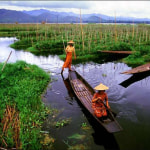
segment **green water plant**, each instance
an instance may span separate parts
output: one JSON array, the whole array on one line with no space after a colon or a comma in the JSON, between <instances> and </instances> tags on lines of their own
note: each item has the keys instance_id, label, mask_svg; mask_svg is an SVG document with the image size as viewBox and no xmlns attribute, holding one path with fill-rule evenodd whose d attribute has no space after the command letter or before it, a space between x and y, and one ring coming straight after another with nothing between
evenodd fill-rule
<instances>
[{"instance_id":1,"label":"green water plant","mask_svg":"<svg viewBox=\"0 0 150 150\"><path fill-rule=\"evenodd\" d=\"M0 145L5 148L29 149L41 149L40 139L42 134L40 132L43 121L47 115L47 110L41 100L41 95L50 81L50 75L45 72L40 68L35 65L30 65L23 61L19 61L13 64L7 64L4 70L0 75L0 104L0 134L1 136L0 141ZM4 64L0 64L0 71L3 65ZM6 117L7 116L10 118L6 119Z\"/></svg>"},{"instance_id":2,"label":"green water plant","mask_svg":"<svg viewBox=\"0 0 150 150\"><path fill-rule=\"evenodd\" d=\"M137 47L135 51L132 55L130 55L124 59L124 62L130 65L131 66L135 67L142 64L145 64L145 62L150 62L150 46L146 46L146 47L141 45Z\"/></svg>"},{"instance_id":3,"label":"green water plant","mask_svg":"<svg viewBox=\"0 0 150 150\"><path fill-rule=\"evenodd\" d=\"M129 43L122 42L118 42L113 44L112 42L112 45L108 46L107 50L121 51L132 51L133 48L132 47Z\"/></svg>"},{"instance_id":4,"label":"green water plant","mask_svg":"<svg viewBox=\"0 0 150 150\"><path fill-rule=\"evenodd\" d=\"M10 47L20 50L23 50L21 49L25 50L29 47L33 46L32 45L32 41L29 39L26 38L19 40L12 44L11 45Z\"/></svg>"},{"instance_id":5,"label":"green water plant","mask_svg":"<svg viewBox=\"0 0 150 150\"><path fill-rule=\"evenodd\" d=\"M87 125L86 123L82 123L82 126L83 128L88 126Z\"/></svg>"},{"instance_id":6,"label":"green water plant","mask_svg":"<svg viewBox=\"0 0 150 150\"><path fill-rule=\"evenodd\" d=\"M86 135L81 134L77 133L76 133L72 135L67 138L69 139L82 140L86 138Z\"/></svg>"},{"instance_id":7,"label":"green water plant","mask_svg":"<svg viewBox=\"0 0 150 150\"><path fill-rule=\"evenodd\" d=\"M89 127L85 121L83 124L82 122L81 128L84 130L89 130L90 129L90 125Z\"/></svg>"},{"instance_id":8,"label":"green water plant","mask_svg":"<svg viewBox=\"0 0 150 150\"><path fill-rule=\"evenodd\" d=\"M55 126L58 128L63 127L67 125L71 122L71 119L69 118L65 118L67 119L63 119L59 121L57 121Z\"/></svg>"},{"instance_id":9,"label":"green water plant","mask_svg":"<svg viewBox=\"0 0 150 150\"><path fill-rule=\"evenodd\" d=\"M150 44L149 40L150 34L150 26L144 24L138 25L116 25L88 24L84 25L81 32L81 25L75 24L36 24L38 25L32 24L0 24L0 36L8 36L15 37L19 40L10 46L16 49L21 49L27 50L37 55L44 53L61 55L60 58L65 60L65 54L64 49L67 45L67 42L72 39L76 43L74 44L76 51L77 58L76 60L77 64L83 61L99 60L97 58L100 60L107 59L108 55L102 57L100 51L104 50L125 51L138 51L139 48L142 47L141 51L142 61L138 58L134 63L140 64L149 62L149 55L146 50ZM124 61L128 64L131 64L133 59L130 57L128 57L128 60ZM147 54L142 54L144 52Z\"/></svg>"},{"instance_id":10,"label":"green water plant","mask_svg":"<svg viewBox=\"0 0 150 150\"><path fill-rule=\"evenodd\" d=\"M67 149L70 150L88 150L91 149L86 146L87 145L81 144L77 144L72 146L71 146Z\"/></svg>"}]
</instances>

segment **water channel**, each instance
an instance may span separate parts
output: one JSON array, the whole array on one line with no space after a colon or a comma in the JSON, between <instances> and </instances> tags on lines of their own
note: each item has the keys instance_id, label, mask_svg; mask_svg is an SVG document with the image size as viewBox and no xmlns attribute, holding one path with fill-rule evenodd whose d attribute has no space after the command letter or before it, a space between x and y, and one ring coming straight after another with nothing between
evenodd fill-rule
<instances>
[{"instance_id":1,"label":"water channel","mask_svg":"<svg viewBox=\"0 0 150 150\"><path fill-rule=\"evenodd\" d=\"M47 72L51 72L51 76L54 80L51 84L47 90L43 100L46 105L51 105L52 108L57 108L61 112L57 118L68 118L72 121L67 126L60 128L55 128L50 126L48 121L44 123L44 130L49 131L50 135L51 135L56 139L54 145L54 150L66 150L70 146L80 146L81 150L84 146L86 149L93 150L145 150L150 149L149 138L150 140L150 97L150 79L149 74L143 74L139 76L127 75L121 74L119 73L130 69L132 68L123 63L118 61L113 61L101 63L89 61L89 62L77 64L73 66L89 83L92 87L94 87L101 82L106 85L109 86L109 90L106 91L108 95L110 107L117 113L117 120L124 130L114 134L110 134L105 131L102 127L98 126L94 120L82 106L78 101L73 92L69 84L68 78L68 73L67 68L64 72L64 77L63 79L60 73L63 62L58 56L54 56L50 55L46 56L36 56L28 52L21 51L17 51L9 47L10 44L14 42L15 38L0 38L0 62L5 62L11 50L12 54L9 60L9 64L15 62L18 60L22 60L28 63L37 65L43 69ZM84 129L82 127L83 123L88 128Z\"/></svg>"}]
</instances>

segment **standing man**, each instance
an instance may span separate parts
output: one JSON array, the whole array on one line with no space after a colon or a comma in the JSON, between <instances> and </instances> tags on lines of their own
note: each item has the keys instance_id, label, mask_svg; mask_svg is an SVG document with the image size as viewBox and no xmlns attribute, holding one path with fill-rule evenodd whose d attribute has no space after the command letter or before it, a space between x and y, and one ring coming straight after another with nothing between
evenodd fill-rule
<instances>
[{"instance_id":1,"label":"standing man","mask_svg":"<svg viewBox=\"0 0 150 150\"><path fill-rule=\"evenodd\" d=\"M68 42L68 45L65 50L66 54L66 58L64 63L62 67L61 74L63 74L64 68L69 68L69 70L71 70L72 58L72 52L74 54L74 58L76 59L76 55L74 45L73 47L74 42L72 40Z\"/></svg>"}]
</instances>

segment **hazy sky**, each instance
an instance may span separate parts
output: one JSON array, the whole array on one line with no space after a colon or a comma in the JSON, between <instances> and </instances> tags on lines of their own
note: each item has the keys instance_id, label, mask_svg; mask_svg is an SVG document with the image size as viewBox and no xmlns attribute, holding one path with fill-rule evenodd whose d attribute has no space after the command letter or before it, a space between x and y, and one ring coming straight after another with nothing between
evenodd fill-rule
<instances>
[{"instance_id":1,"label":"hazy sky","mask_svg":"<svg viewBox=\"0 0 150 150\"><path fill-rule=\"evenodd\" d=\"M13 1L9 0L11 1L0 1L0 8L2 8L14 10L25 10L42 9L46 9L54 11L60 11L73 12L79 14L80 12L80 8L82 14L93 13L100 13L105 15L114 16L124 16L129 17L146 18L150 18L150 1L72 1L74 0L70 1L45 1L21 1Z\"/></svg>"}]
</instances>

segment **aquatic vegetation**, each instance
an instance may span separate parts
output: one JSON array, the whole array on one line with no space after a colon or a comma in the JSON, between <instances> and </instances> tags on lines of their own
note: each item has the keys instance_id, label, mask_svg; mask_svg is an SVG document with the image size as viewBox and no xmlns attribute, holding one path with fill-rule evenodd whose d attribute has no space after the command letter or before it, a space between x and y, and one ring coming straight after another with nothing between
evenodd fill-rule
<instances>
[{"instance_id":1,"label":"aquatic vegetation","mask_svg":"<svg viewBox=\"0 0 150 150\"><path fill-rule=\"evenodd\" d=\"M108 46L107 50L111 50L120 51L132 51L133 47L128 43L122 42L118 42L112 45Z\"/></svg>"},{"instance_id":2,"label":"aquatic vegetation","mask_svg":"<svg viewBox=\"0 0 150 150\"><path fill-rule=\"evenodd\" d=\"M58 128L63 127L67 125L71 122L71 121L70 117L69 119L63 119L59 121L56 122L55 126Z\"/></svg>"},{"instance_id":3,"label":"aquatic vegetation","mask_svg":"<svg viewBox=\"0 0 150 150\"><path fill-rule=\"evenodd\" d=\"M40 132L43 121L49 112L42 102L41 99L41 95L45 89L45 88L50 80L50 76L45 72L41 69L35 65L31 65L26 63L22 61L19 61L13 64L7 64L4 70L0 75L0 83L1 81L0 88L1 88L0 93L0 133L1 137L0 139L0 143L2 147L7 148L28 149L30 146L30 149L40 149L41 147L40 140L41 136ZM0 69L2 68L3 64L0 64Z\"/></svg>"},{"instance_id":4,"label":"aquatic vegetation","mask_svg":"<svg viewBox=\"0 0 150 150\"><path fill-rule=\"evenodd\" d=\"M59 41L52 41L46 40L48 41L40 41L35 44L35 48L39 51L47 51L51 54L62 54L63 52L63 46L61 42Z\"/></svg>"},{"instance_id":5,"label":"aquatic vegetation","mask_svg":"<svg viewBox=\"0 0 150 150\"><path fill-rule=\"evenodd\" d=\"M102 74L103 77L107 77L107 75L106 74Z\"/></svg>"},{"instance_id":6,"label":"aquatic vegetation","mask_svg":"<svg viewBox=\"0 0 150 150\"><path fill-rule=\"evenodd\" d=\"M19 50L20 49L22 49L26 50L27 48L32 46L32 44L31 40L24 38L26 39L23 39L19 40L9 46L11 47Z\"/></svg>"},{"instance_id":7,"label":"aquatic vegetation","mask_svg":"<svg viewBox=\"0 0 150 150\"><path fill-rule=\"evenodd\" d=\"M89 130L90 128L91 127L86 124L88 123L82 123L81 128L84 130Z\"/></svg>"},{"instance_id":8,"label":"aquatic vegetation","mask_svg":"<svg viewBox=\"0 0 150 150\"><path fill-rule=\"evenodd\" d=\"M86 146L82 144L76 144L78 145L71 146L67 149L69 150L86 150L90 149Z\"/></svg>"},{"instance_id":9,"label":"aquatic vegetation","mask_svg":"<svg viewBox=\"0 0 150 150\"><path fill-rule=\"evenodd\" d=\"M83 135L76 133L77 134L72 134L74 135L67 137L70 139L82 140L87 136Z\"/></svg>"},{"instance_id":10,"label":"aquatic vegetation","mask_svg":"<svg viewBox=\"0 0 150 150\"><path fill-rule=\"evenodd\" d=\"M43 149L52 149L53 147L53 145L55 141L56 140L48 135L50 134L45 134L44 133L43 138L40 142L43 146Z\"/></svg>"},{"instance_id":11,"label":"aquatic vegetation","mask_svg":"<svg viewBox=\"0 0 150 150\"><path fill-rule=\"evenodd\" d=\"M145 62L149 62L150 60L150 46L145 46L147 47L143 46L140 46L136 48L135 52L131 55L124 59L124 62L127 63L132 66L136 66L135 67L139 65L145 64Z\"/></svg>"},{"instance_id":12,"label":"aquatic vegetation","mask_svg":"<svg viewBox=\"0 0 150 150\"><path fill-rule=\"evenodd\" d=\"M86 127L88 125L86 123L82 123L82 127Z\"/></svg>"},{"instance_id":13,"label":"aquatic vegetation","mask_svg":"<svg viewBox=\"0 0 150 150\"><path fill-rule=\"evenodd\" d=\"M60 111L58 109L54 108L50 107L52 106L48 106L47 105L46 110L50 117L51 116L53 118L54 118L59 115Z\"/></svg>"},{"instance_id":14,"label":"aquatic vegetation","mask_svg":"<svg viewBox=\"0 0 150 150\"><path fill-rule=\"evenodd\" d=\"M86 145L85 147L85 144L81 144L71 145L70 146L69 141L67 141L63 140L63 141L68 147L68 149L66 150L88 150L90 148Z\"/></svg>"},{"instance_id":15,"label":"aquatic vegetation","mask_svg":"<svg viewBox=\"0 0 150 150\"><path fill-rule=\"evenodd\" d=\"M79 61L86 61L93 60L98 58L101 59L101 55L98 51L104 50L131 51L140 51L141 47L143 47L141 51L141 55L144 59L142 61L138 59L134 62L132 64L138 63L139 64L149 62L149 57L148 59L149 54L145 54L147 48L150 44L149 38L150 30L150 26L145 24L137 25L125 25L121 24L119 25L113 24L109 25L97 24L87 24L83 26L81 31L81 25L75 24L36 24L38 25L32 24L0 24L0 36L11 36L16 37L20 40L11 45L14 49L22 49L30 51L37 54L43 53L55 54L60 55L60 58L64 60L65 58L65 52L64 50L67 45L67 43L70 39L74 39L77 58L75 63ZM132 59L133 58L128 57L124 60L127 64L131 64ZM107 56L106 54L102 59L106 58ZM135 54L130 54L133 55ZM145 48L145 52L144 51Z\"/></svg>"}]
</instances>

